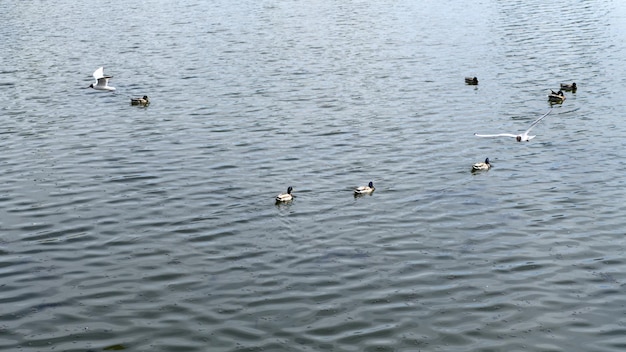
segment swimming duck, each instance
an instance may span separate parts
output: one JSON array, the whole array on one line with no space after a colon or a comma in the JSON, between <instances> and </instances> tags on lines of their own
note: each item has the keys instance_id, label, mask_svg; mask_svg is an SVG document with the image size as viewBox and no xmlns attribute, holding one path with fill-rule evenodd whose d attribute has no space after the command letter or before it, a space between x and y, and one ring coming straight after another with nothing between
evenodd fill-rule
<instances>
[{"instance_id":1,"label":"swimming duck","mask_svg":"<svg viewBox=\"0 0 626 352\"><path fill-rule=\"evenodd\" d=\"M103 67L100 67L94 71L93 76L96 80L96 85L92 84L87 88L92 88L96 90L113 91L115 91L115 88L108 85L108 83L109 79L113 77L111 76L105 76L103 73Z\"/></svg>"},{"instance_id":2,"label":"swimming duck","mask_svg":"<svg viewBox=\"0 0 626 352\"><path fill-rule=\"evenodd\" d=\"M287 193L283 193L276 196L276 201L279 202L287 202L292 200L293 199L293 195L291 194L293 189L293 187L289 186L287 190Z\"/></svg>"},{"instance_id":3,"label":"swimming duck","mask_svg":"<svg viewBox=\"0 0 626 352\"><path fill-rule=\"evenodd\" d=\"M465 77L465 83L471 85L476 85L478 84L478 80L477 77Z\"/></svg>"},{"instance_id":4,"label":"swimming duck","mask_svg":"<svg viewBox=\"0 0 626 352\"><path fill-rule=\"evenodd\" d=\"M361 186L357 187L354 191L355 194L368 194L372 193L375 189L371 180L368 185L369 186Z\"/></svg>"},{"instance_id":5,"label":"swimming duck","mask_svg":"<svg viewBox=\"0 0 626 352\"><path fill-rule=\"evenodd\" d=\"M558 92L554 92L552 89L551 92L548 96L548 99L550 102L561 103L566 99L563 92L560 89Z\"/></svg>"},{"instance_id":6,"label":"swimming duck","mask_svg":"<svg viewBox=\"0 0 626 352\"><path fill-rule=\"evenodd\" d=\"M530 136L529 133L534 126L535 126L553 110L551 108L550 110L542 116L533 122L530 126L524 133L520 135L504 133L500 134L491 134L487 135L479 134L475 133L474 135L478 137L500 137L498 136L514 137L518 142L525 141L529 141L535 137L534 135Z\"/></svg>"},{"instance_id":7,"label":"swimming duck","mask_svg":"<svg viewBox=\"0 0 626 352\"><path fill-rule=\"evenodd\" d=\"M150 102L149 101L148 96L145 96L145 95L141 98L131 98L131 105L139 105L144 106L149 105Z\"/></svg>"},{"instance_id":8,"label":"swimming duck","mask_svg":"<svg viewBox=\"0 0 626 352\"><path fill-rule=\"evenodd\" d=\"M561 89L567 91L575 91L577 90L577 86L575 82L571 84L567 84L561 83L560 85Z\"/></svg>"},{"instance_id":9,"label":"swimming duck","mask_svg":"<svg viewBox=\"0 0 626 352\"><path fill-rule=\"evenodd\" d=\"M472 165L472 169L473 173L475 171L488 170L491 168L491 164L490 163L489 158L486 158L484 162L479 162Z\"/></svg>"}]
</instances>

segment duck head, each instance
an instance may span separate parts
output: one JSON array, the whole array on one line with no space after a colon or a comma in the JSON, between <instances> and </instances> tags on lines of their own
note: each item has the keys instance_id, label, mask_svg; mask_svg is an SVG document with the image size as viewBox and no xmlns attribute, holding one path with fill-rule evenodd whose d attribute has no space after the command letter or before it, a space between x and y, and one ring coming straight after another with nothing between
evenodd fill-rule
<instances>
[{"instance_id":1,"label":"duck head","mask_svg":"<svg viewBox=\"0 0 626 352\"><path fill-rule=\"evenodd\" d=\"M369 188L374 188L373 183L371 180L368 185Z\"/></svg>"}]
</instances>

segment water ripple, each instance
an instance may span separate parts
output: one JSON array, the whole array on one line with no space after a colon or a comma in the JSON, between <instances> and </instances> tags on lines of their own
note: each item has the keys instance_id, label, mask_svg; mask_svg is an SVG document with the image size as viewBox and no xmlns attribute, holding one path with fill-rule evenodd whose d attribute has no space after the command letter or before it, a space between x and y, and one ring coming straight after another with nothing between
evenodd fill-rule
<instances>
[{"instance_id":1,"label":"water ripple","mask_svg":"<svg viewBox=\"0 0 626 352\"><path fill-rule=\"evenodd\" d=\"M610 1L560 6L557 17L537 1L463 3L326 1L311 3L204 3L186 0L175 5L156 0L143 4L66 2L52 6L22 2L0 5L6 62L1 71L0 159L0 270L3 312L0 316L0 350L248 351L576 350L617 351L624 350L623 199L623 104L611 91L624 82L624 6ZM531 143L473 138L473 132L520 131L549 108L554 112L532 131L538 135ZM110 94L85 89L97 66L104 65L118 91ZM561 105L550 106L545 95L561 83L575 81L580 85ZM293 185L295 201L277 205L273 197ZM471 163L491 158L492 170L471 174ZM129 97L149 95L152 103L144 109L129 105ZM355 198L353 188L374 181L375 193ZM479 86L464 85L464 76L479 76ZM108 51L94 50L94 43L110 43Z\"/></svg>"}]
</instances>

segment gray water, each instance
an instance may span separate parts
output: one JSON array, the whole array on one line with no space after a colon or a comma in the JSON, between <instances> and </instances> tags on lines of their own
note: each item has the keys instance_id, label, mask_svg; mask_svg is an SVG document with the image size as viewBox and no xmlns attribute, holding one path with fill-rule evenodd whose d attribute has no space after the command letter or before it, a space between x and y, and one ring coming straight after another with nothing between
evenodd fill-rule
<instances>
[{"instance_id":1,"label":"gray water","mask_svg":"<svg viewBox=\"0 0 626 352\"><path fill-rule=\"evenodd\" d=\"M245 1L4 1L0 3L0 351L622 351L626 349L625 172L626 102L620 97L626 82L626 3L608 0L564 2L552 7L541 1L479 1L457 2L397 0ZM553 112L532 130L538 137L525 144L509 138L476 138L473 133L521 132L550 108ZM105 66L115 93L86 90L98 66ZM548 91L573 81L580 87L561 104L549 105ZM373 195L355 198L352 189L373 180L376 189ZM276 205L274 197L293 185L295 201ZM490 157L493 169L472 175L471 165ZM128 98L147 94L153 102L147 107L130 106ZM464 85L464 76L478 76L479 86Z\"/></svg>"}]
</instances>

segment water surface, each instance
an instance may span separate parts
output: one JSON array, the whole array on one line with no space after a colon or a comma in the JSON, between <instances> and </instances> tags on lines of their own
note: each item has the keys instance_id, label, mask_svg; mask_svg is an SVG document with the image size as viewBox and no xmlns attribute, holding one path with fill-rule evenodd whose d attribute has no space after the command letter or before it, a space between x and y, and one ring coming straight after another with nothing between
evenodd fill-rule
<instances>
[{"instance_id":1,"label":"water surface","mask_svg":"<svg viewBox=\"0 0 626 352\"><path fill-rule=\"evenodd\" d=\"M449 4L433 1L355 1L211 2L150 0L136 3L14 2L0 4L0 33L4 41L0 79L0 303L0 351L400 351L622 351L626 346L624 233L625 103L615 96L626 82L624 4L607 0L549 9L539 1L479 1ZM538 136L527 144L508 138L478 139L472 133L519 132L552 107L553 112L532 131ZM550 106L546 98L550 90L574 81L581 87L561 105ZM117 92L108 94L87 89L98 66L103 66ZM351 189L372 180L377 188L373 195L355 198ZM274 196L293 185L296 199L288 204L274 204ZM471 174L471 164L489 157L494 165L488 172ZM129 105L129 97L147 95L153 102L146 108ZM464 76L478 76L479 86L464 85Z\"/></svg>"}]
</instances>

